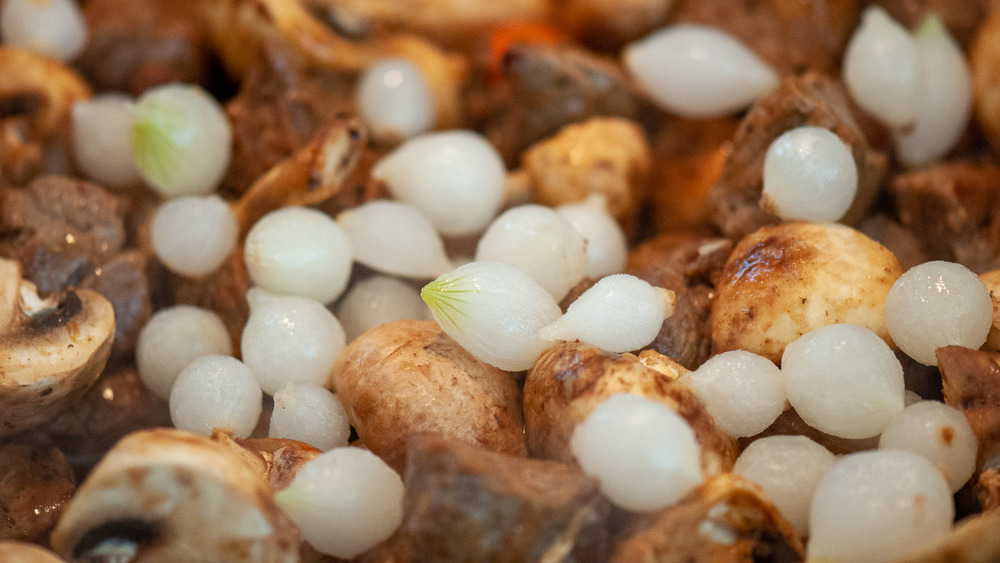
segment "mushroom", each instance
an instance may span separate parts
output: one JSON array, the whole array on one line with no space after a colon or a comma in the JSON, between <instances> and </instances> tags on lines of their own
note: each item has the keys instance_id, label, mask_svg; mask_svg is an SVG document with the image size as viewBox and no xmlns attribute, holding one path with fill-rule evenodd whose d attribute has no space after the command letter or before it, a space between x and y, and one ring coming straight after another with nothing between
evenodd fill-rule
<instances>
[{"instance_id":1,"label":"mushroom","mask_svg":"<svg viewBox=\"0 0 1000 563\"><path fill-rule=\"evenodd\" d=\"M127 561L142 560L156 561L275 562L298 562L300 542L297 529L275 503L272 491L255 468L230 448L206 438L177 430L161 428L136 432L125 437L111 450L83 483L52 533L52 548L64 558L75 560Z\"/></svg>"},{"instance_id":2,"label":"mushroom","mask_svg":"<svg viewBox=\"0 0 1000 563\"><path fill-rule=\"evenodd\" d=\"M5 561L14 561L20 563L61 563L64 561L51 552L39 546L30 543L15 541L0 541L0 560Z\"/></svg>"},{"instance_id":3,"label":"mushroom","mask_svg":"<svg viewBox=\"0 0 1000 563\"><path fill-rule=\"evenodd\" d=\"M0 436L9 435L32 427L53 418L84 393L99 377L109 357L115 331L114 310L109 301L96 292L83 289L70 289L41 298L33 284L21 278L20 266L16 261L0 259Z\"/></svg>"}]
</instances>

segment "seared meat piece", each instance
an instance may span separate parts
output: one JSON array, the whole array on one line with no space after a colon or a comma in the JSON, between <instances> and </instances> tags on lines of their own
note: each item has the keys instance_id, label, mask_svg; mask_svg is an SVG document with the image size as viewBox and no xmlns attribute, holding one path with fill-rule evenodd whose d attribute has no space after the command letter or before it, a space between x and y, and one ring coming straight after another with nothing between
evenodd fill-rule
<instances>
[{"instance_id":1,"label":"seared meat piece","mask_svg":"<svg viewBox=\"0 0 1000 563\"><path fill-rule=\"evenodd\" d=\"M89 0L82 4L91 37L76 65L97 91L121 91L137 96L150 87L173 82L206 84L208 80L209 55L197 5L201 0L157 0L138 2L131 0Z\"/></svg>"},{"instance_id":2,"label":"seared meat piece","mask_svg":"<svg viewBox=\"0 0 1000 563\"><path fill-rule=\"evenodd\" d=\"M50 531L55 525L65 505L76 490L76 480L63 454L54 447L9 443L0 446L0 540L16 540L47 544Z\"/></svg>"},{"instance_id":3,"label":"seared meat piece","mask_svg":"<svg viewBox=\"0 0 1000 563\"><path fill-rule=\"evenodd\" d=\"M534 460L493 452L434 434L417 434L408 439L405 481L404 520L396 535L375 551L395 554L403 560L494 561L544 561L548 559L572 562L605 560L608 537L606 522L609 505L599 492L596 480L567 465L552 461Z\"/></svg>"},{"instance_id":4,"label":"seared meat piece","mask_svg":"<svg viewBox=\"0 0 1000 563\"><path fill-rule=\"evenodd\" d=\"M714 282L726 261L732 245L725 239L699 237L691 235L665 234L645 242L630 253L626 272L641 278L654 285L675 291L676 303L673 315L665 321L659 333L649 347L672 358L686 368L695 369L709 358L711 350L711 327L709 321Z\"/></svg>"},{"instance_id":5,"label":"seared meat piece","mask_svg":"<svg viewBox=\"0 0 1000 563\"><path fill-rule=\"evenodd\" d=\"M828 0L805 2L790 2L786 0L684 0L678 2L669 19L669 23L696 23L721 28L741 40L784 75L798 74L808 69L832 74L836 72L842 50L856 24L857 14L854 0Z\"/></svg>"},{"instance_id":6,"label":"seared meat piece","mask_svg":"<svg viewBox=\"0 0 1000 563\"><path fill-rule=\"evenodd\" d=\"M146 252L136 249L130 249L119 253L103 264L80 283L81 287L95 290L109 300L114 308L116 326L112 354L112 358L122 357L134 351L140 330L153 314L152 295L153 289L149 275L152 257Z\"/></svg>"},{"instance_id":7,"label":"seared meat piece","mask_svg":"<svg viewBox=\"0 0 1000 563\"><path fill-rule=\"evenodd\" d=\"M1000 267L1000 167L991 162L954 161L894 177L889 187L898 220L918 241L928 259L959 262L977 273Z\"/></svg>"},{"instance_id":8,"label":"seared meat piece","mask_svg":"<svg viewBox=\"0 0 1000 563\"><path fill-rule=\"evenodd\" d=\"M872 150L854 119L846 94L838 84L824 75L810 72L798 77L786 78L776 89L756 103L743 119L733 141L733 149L718 181L709 191L708 208L713 222L728 237L739 239L765 225L777 223L779 218L763 210L759 204L762 188L763 163L767 149L775 139L788 130L802 126L814 126L826 128L836 133L852 152L858 169L858 191L853 203L843 219L843 223L852 224L858 222L872 204L888 165L886 155Z\"/></svg>"},{"instance_id":9,"label":"seared meat piece","mask_svg":"<svg viewBox=\"0 0 1000 563\"><path fill-rule=\"evenodd\" d=\"M979 441L977 460L977 468L982 468L984 463L1000 453L1000 355L974 350L958 346L946 346L938 349L936 353L942 377L944 402L963 411Z\"/></svg>"},{"instance_id":10,"label":"seared meat piece","mask_svg":"<svg viewBox=\"0 0 1000 563\"><path fill-rule=\"evenodd\" d=\"M242 246L228 257L226 261L213 273L204 278L196 280L177 276L173 294L175 303L195 305L211 310L219 314L229 333L235 350L239 350L242 331L250 314L249 305L245 297L251 284L243 257Z\"/></svg>"}]
</instances>

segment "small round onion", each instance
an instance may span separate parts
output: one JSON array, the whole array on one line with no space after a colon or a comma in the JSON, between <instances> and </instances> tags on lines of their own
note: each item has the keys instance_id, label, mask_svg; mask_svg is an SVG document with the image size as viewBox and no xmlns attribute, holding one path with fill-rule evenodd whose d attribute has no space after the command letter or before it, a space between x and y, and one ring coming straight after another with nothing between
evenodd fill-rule
<instances>
[{"instance_id":1,"label":"small round onion","mask_svg":"<svg viewBox=\"0 0 1000 563\"><path fill-rule=\"evenodd\" d=\"M111 188L121 188L138 183L139 175L131 155L131 128L134 100L128 96L120 94L99 94L88 100L80 100L73 104L71 115L72 144L76 164L87 177L104 186Z\"/></svg>"},{"instance_id":2,"label":"small round onion","mask_svg":"<svg viewBox=\"0 0 1000 563\"><path fill-rule=\"evenodd\" d=\"M665 319L673 313L675 296L673 292L658 288L639 278L626 274L615 274L601 279L570 304L566 313L553 323L541 329L539 333L541 338L551 340L580 340L608 351L621 353L640 349L653 341L659 332Z\"/></svg>"},{"instance_id":3,"label":"small round onion","mask_svg":"<svg viewBox=\"0 0 1000 563\"><path fill-rule=\"evenodd\" d=\"M430 311L425 303L421 300L419 292L407 283L387 276L375 275L353 285L338 303L337 317L345 330L347 342L352 341L366 331L386 323L404 319L421 320L430 319Z\"/></svg>"},{"instance_id":4,"label":"small round onion","mask_svg":"<svg viewBox=\"0 0 1000 563\"><path fill-rule=\"evenodd\" d=\"M269 292L306 297L325 303L333 302L346 288L352 265L352 251L348 237L344 230L332 217L315 209L299 207L284 207L269 213L256 222L247 234L244 246L244 259L252 282Z\"/></svg>"},{"instance_id":5,"label":"small round onion","mask_svg":"<svg viewBox=\"0 0 1000 563\"><path fill-rule=\"evenodd\" d=\"M558 319L563 314L552 296L525 273L511 266L496 262L472 262L459 267L424 286L421 291L421 297L429 306L436 321L448 335L478 359L506 371L518 371L530 368L539 355L553 343L538 336L540 329Z\"/></svg>"},{"instance_id":6,"label":"small round onion","mask_svg":"<svg viewBox=\"0 0 1000 563\"><path fill-rule=\"evenodd\" d=\"M833 324L813 330L788 345L782 355L781 372L786 396L801 418L812 427L839 437L860 439L878 435L892 416L904 408L904 384L902 368L893 351L878 335L866 328L849 324Z\"/></svg>"},{"instance_id":7,"label":"small round onion","mask_svg":"<svg viewBox=\"0 0 1000 563\"><path fill-rule=\"evenodd\" d=\"M707 118L731 114L744 108L777 85L778 75L772 68L744 44L726 32L709 26L685 24L669 26L626 46L623 52L623 65L654 102L666 111L693 118Z\"/></svg>"},{"instance_id":8,"label":"small round onion","mask_svg":"<svg viewBox=\"0 0 1000 563\"><path fill-rule=\"evenodd\" d=\"M765 156L763 174L762 206L784 219L797 219L815 221L839 221L850 207L858 188L857 166L849 149L837 135L821 127L805 126L786 131L769 146Z\"/></svg>"},{"instance_id":9,"label":"small round onion","mask_svg":"<svg viewBox=\"0 0 1000 563\"><path fill-rule=\"evenodd\" d=\"M453 130L419 135L408 140L377 162L371 172L372 178L384 181L393 197L419 208L443 235L450 236L472 235L482 231L497 213L502 203L506 177L506 169L502 158L496 149L481 134L468 130Z\"/></svg>"},{"instance_id":10,"label":"small round onion","mask_svg":"<svg viewBox=\"0 0 1000 563\"><path fill-rule=\"evenodd\" d=\"M355 97L358 114L366 124L375 139L385 142L397 142L428 130L433 126L436 118L436 108L431 90L420 69L407 58L394 57L377 60L363 71L357 83Z\"/></svg>"},{"instance_id":11,"label":"small round onion","mask_svg":"<svg viewBox=\"0 0 1000 563\"><path fill-rule=\"evenodd\" d=\"M951 529L954 512L954 503L949 487L938 470L921 456L909 452L894 450L854 453L841 458L822 478L815 491L810 511L810 540L807 547L807 560L812 561L885 561L892 560L924 542L931 542Z\"/></svg>"},{"instance_id":12,"label":"small round onion","mask_svg":"<svg viewBox=\"0 0 1000 563\"><path fill-rule=\"evenodd\" d=\"M673 504L703 482L703 476L699 460L700 451L693 430L682 417L663 404L635 395L622 393L611 396L596 407L574 430L571 437L570 448L584 472L596 478L603 494L619 507L635 511L654 511Z\"/></svg>"},{"instance_id":13,"label":"small round onion","mask_svg":"<svg viewBox=\"0 0 1000 563\"><path fill-rule=\"evenodd\" d=\"M586 243L580 232L569 222L551 208L535 204L526 204L509 209L494 220L479 240L476 251L475 260L501 262L515 267L529 275L558 301L562 299L584 276L587 264Z\"/></svg>"},{"instance_id":14,"label":"small round onion","mask_svg":"<svg viewBox=\"0 0 1000 563\"><path fill-rule=\"evenodd\" d=\"M786 399L780 370L768 359L748 351L734 350L715 355L695 370L684 375L681 380L689 385L702 400L709 413L726 433L734 437L745 437L760 433L774 422L784 409Z\"/></svg>"},{"instance_id":15,"label":"small round onion","mask_svg":"<svg viewBox=\"0 0 1000 563\"><path fill-rule=\"evenodd\" d=\"M884 315L889 334L902 351L924 365L937 365L936 349L943 346L956 345L977 349L985 342L992 324L992 300L984 283L966 267L956 263L941 261L932 261L918 265L903 273L892 286L885 300Z\"/></svg>"},{"instance_id":16,"label":"small round onion","mask_svg":"<svg viewBox=\"0 0 1000 563\"><path fill-rule=\"evenodd\" d=\"M390 536L402 522L404 486L400 476L380 459L369 451L354 447L344 447L331 450L306 463L295 476L290 485L276 493L277 504L286 512L302 533L302 538L321 553L344 559L349 559L369 549Z\"/></svg>"},{"instance_id":17,"label":"small round onion","mask_svg":"<svg viewBox=\"0 0 1000 563\"><path fill-rule=\"evenodd\" d=\"M760 485L785 517L794 525L801 535L807 535L809 528L809 511L814 492L821 478L836 462L836 456L819 444L804 436L770 436L756 440L746 447L737 459L733 471Z\"/></svg>"},{"instance_id":18,"label":"small round onion","mask_svg":"<svg viewBox=\"0 0 1000 563\"><path fill-rule=\"evenodd\" d=\"M560 205L555 210L571 223L584 238L586 242L587 265L585 269L585 276L597 279L605 276L622 272L626 266L628 249L626 236L621 226L608 211L605 198L600 195L594 195L582 202Z\"/></svg>"},{"instance_id":19,"label":"small round onion","mask_svg":"<svg viewBox=\"0 0 1000 563\"><path fill-rule=\"evenodd\" d=\"M303 297L272 295L259 288L252 288L246 295L250 305L250 315L242 333L241 351L244 362L253 370L264 392L272 395L287 383L309 383L325 385L337 355L345 344L344 331L333 314L317 301Z\"/></svg>"},{"instance_id":20,"label":"small round onion","mask_svg":"<svg viewBox=\"0 0 1000 563\"><path fill-rule=\"evenodd\" d=\"M417 208L401 202L389 200L373 200L338 214L337 221L348 237L355 261L380 272L418 279L432 279L454 268L446 254L443 242L431 223Z\"/></svg>"},{"instance_id":21,"label":"small round onion","mask_svg":"<svg viewBox=\"0 0 1000 563\"><path fill-rule=\"evenodd\" d=\"M269 437L299 440L324 451L337 447L347 446L350 434L350 425L346 411L335 395L324 387L308 383L293 384L289 383L274 393L274 407L270 418Z\"/></svg>"},{"instance_id":22,"label":"small round onion","mask_svg":"<svg viewBox=\"0 0 1000 563\"><path fill-rule=\"evenodd\" d=\"M216 99L196 85L167 84L148 89L138 100L135 106L131 134L133 160L141 176L152 188L165 197L206 194L215 189L229 165L232 137L230 123Z\"/></svg>"},{"instance_id":23,"label":"small round onion","mask_svg":"<svg viewBox=\"0 0 1000 563\"><path fill-rule=\"evenodd\" d=\"M169 398L172 386L177 376L190 362L199 357L209 355L232 355L232 342L225 326L218 314L210 310L190 305L175 305L157 311L140 331L135 352L137 371L142 382L154 393L165 400Z\"/></svg>"},{"instance_id":24,"label":"small round onion","mask_svg":"<svg viewBox=\"0 0 1000 563\"><path fill-rule=\"evenodd\" d=\"M237 221L229 205L216 195L204 196L185 196L166 201L156 211L151 223L150 235L153 249L157 257L169 270L180 275L193 278L203 277L217 270L237 246L239 230Z\"/></svg>"},{"instance_id":25,"label":"small round onion","mask_svg":"<svg viewBox=\"0 0 1000 563\"><path fill-rule=\"evenodd\" d=\"M76 0L6 0L0 4L0 34L5 45L12 47L28 49L64 61L74 60L85 48L89 34L84 16Z\"/></svg>"},{"instance_id":26,"label":"small round onion","mask_svg":"<svg viewBox=\"0 0 1000 563\"><path fill-rule=\"evenodd\" d=\"M253 371L234 357L219 355L209 355L195 359L181 371L173 385L169 399L171 420L176 428L193 432L205 436L210 436L215 428L228 431L238 438L248 437L253 431L262 411L262 392Z\"/></svg>"},{"instance_id":27,"label":"small round onion","mask_svg":"<svg viewBox=\"0 0 1000 563\"><path fill-rule=\"evenodd\" d=\"M893 19L882 7L872 5L864 10L861 24L852 35L844 55L844 81L854 100L865 110L890 127L903 128L912 125L916 119L919 95L918 60L916 45L910 32Z\"/></svg>"},{"instance_id":28,"label":"small round onion","mask_svg":"<svg viewBox=\"0 0 1000 563\"><path fill-rule=\"evenodd\" d=\"M964 413L950 406L936 401L921 401L908 406L890 420L880 436L879 449L896 449L909 451L921 455L936 466L948 481L952 492L957 492L969 479L975 470L978 441Z\"/></svg>"}]
</instances>

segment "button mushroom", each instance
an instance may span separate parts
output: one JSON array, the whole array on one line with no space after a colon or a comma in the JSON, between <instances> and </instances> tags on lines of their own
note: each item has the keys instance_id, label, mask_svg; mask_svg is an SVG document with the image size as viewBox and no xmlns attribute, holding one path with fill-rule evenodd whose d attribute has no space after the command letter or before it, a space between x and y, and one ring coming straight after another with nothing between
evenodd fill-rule
<instances>
[{"instance_id":1,"label":"button mushroom","mask_svg":"<svg viewBox=\"0 0 1000 563\"><path fill-rule=\"evenodd\" d=\"M22 279L19 263L0 259L0 436L12 434L32 427L53 418L85 392L97 379L105 366L111 350L115 329L113 305L98 293L82 289L70 289L41 298L32 283Z\"/></svg>"},{"instance_id":2,"label":"button mushroom","mask_svg":"<svg viewBox=\"0 0 1000 563\"><path fill-rule=\"evenodd\" d=\"M273 494L258 471L242 457L225 446L206 438L171 429L155 429L132 433L117 444L83 483L52 534L52 548L65 559L93 561L146 561L294 562L299 560L299 539L297 529L274 502Z\"/></svg>"}]
</instances>

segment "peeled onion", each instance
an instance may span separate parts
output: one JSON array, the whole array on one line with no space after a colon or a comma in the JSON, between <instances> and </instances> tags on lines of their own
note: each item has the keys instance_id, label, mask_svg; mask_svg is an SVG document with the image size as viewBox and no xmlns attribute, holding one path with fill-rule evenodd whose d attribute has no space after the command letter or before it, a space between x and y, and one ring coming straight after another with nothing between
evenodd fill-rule
<instances>
[{"instance_id":1,"label":"peeled onion","mask_svg":"<svg viewBox=\"0 0 1000 563\"><path fill-rule=\"evenodd\" d=\"M336 219L346 234L356 261L380 272L418 279L428 279L436 277L454 268L446 255L443 242L431 223L418 209L401 202L389 200L373 200L340 213Z\"/></svg>"}]
</instances>

